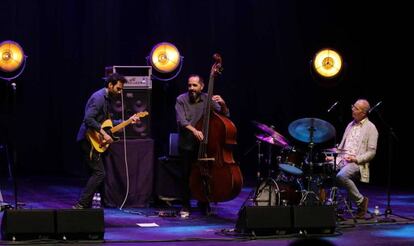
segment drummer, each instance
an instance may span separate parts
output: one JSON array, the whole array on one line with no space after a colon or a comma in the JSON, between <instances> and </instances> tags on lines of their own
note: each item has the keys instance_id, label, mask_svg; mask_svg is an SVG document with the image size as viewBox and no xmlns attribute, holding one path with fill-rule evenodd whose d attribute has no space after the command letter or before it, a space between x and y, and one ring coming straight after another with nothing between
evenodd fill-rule
<instances>
[{"instance_id":1,"label":"drummer","mask_svg":"<svg viewBox=\"0 0 414 246\"><path fill-rule=\"evenodd\" d=\"M340 170L337 175L337 180L340 185L346 188L351 198L358 205L358 211L356 217L360 219L364 218L368 208L368 197L364 197L361 193L352 179L359 178L361 182L368 183L369 181L369 162L375 157L378 137L378 132L375 126L368 118L368 114L370 109L370 105L368 101L364 99L359 99L351 106L353 121L349 123L345 131L341 142L338 147L339 150L347 150L339 153L337 160L337 166ZM326 159L332 161L334 157L328 156Z\"/></svg>"}]
</instances>

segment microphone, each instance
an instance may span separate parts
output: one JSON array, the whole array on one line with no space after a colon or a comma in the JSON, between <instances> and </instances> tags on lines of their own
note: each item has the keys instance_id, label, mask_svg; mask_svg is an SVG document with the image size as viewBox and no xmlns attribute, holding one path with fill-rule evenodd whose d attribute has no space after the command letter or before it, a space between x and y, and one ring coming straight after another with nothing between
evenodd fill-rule
<instances>
[{"instance_id":1,"label":"microphone","mask_svg":"<svg viewBox=\"0 0 414 246\"><path fill-rule=\"evenodd\" d=\"M340 101L336 101L327 111L328 113L334 109L339 102Z\"/></svg>"},{"instance_id":2,"label":"microphone","mask_svg":"<svg viewBox=\"0 0 414 246\"><path fill-rule=\"evenodd\" d=\"M369 115L372 111L376 110L376 108L382 104L382 101L379 101L379 102L370 109L369 109L368 113Z\"/></svg>"}]
</instances>

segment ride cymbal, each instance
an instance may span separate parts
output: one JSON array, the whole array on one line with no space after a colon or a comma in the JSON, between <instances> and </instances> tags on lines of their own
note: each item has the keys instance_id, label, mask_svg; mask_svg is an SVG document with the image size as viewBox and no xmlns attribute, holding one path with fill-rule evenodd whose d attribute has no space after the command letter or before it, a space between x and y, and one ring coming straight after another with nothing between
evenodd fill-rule
<instances>
[{"instance_id":1,"label":"ride cymbal","mask_svg":"<svg viewBox=\"0 0 414 246\"><path fill-rule=\"evenodd\" d=\"M336 131L334 127L328 122L320 119L314 118L304 118L293 121L289 126L288 129L291 136L300 141L308 143L312 142L315 143L321 143L326 141L330 139L336 135Z\"/></svg>"}]
</instances>

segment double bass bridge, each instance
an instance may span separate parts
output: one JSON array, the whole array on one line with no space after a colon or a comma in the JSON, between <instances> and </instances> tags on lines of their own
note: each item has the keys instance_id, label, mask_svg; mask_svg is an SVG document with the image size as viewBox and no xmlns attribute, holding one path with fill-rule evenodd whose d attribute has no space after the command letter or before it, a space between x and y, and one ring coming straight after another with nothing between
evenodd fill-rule
<instances>
[{"instance_id":1,"label":"double bass bridge","mask_svg":"<svg viewBox=\"0 0 414 246\"><path fill-rule=\"evenodd\" d=\"M204 158L198 158L198 161L201 162L206 162L213 161L214 163L215 159L214 157L206 158L208 157Z\"/></svg>"}]
</instances>

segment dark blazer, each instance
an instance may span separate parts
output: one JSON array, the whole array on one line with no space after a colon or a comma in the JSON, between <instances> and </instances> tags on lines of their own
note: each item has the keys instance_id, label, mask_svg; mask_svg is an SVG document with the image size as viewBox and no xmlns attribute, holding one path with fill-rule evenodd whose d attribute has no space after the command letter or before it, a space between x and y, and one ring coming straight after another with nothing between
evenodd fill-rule
<instances>
[{"instance_id":1,"label":"dark blazer","mask_svg":"<svg viewBox=\"0 0 414 246\"><path fill-rule=\"evenodd\" d=\"M101 123L106 120L110 118L108 108L109 103L110 105L109 99L106 88L102 88L91 95L86 104L85 109L84 118L77 135L77 141L81 141L81 140L85 139L85 135L88 128L95 129L93 130L99 131L101 128Z\"/></svg>"}]
</instances>

